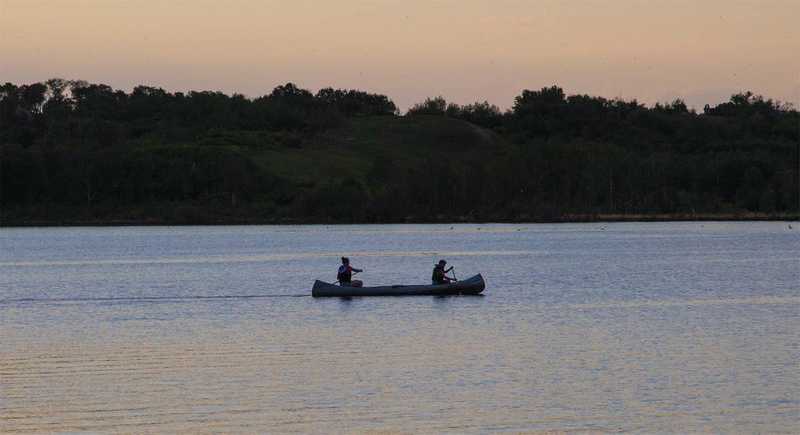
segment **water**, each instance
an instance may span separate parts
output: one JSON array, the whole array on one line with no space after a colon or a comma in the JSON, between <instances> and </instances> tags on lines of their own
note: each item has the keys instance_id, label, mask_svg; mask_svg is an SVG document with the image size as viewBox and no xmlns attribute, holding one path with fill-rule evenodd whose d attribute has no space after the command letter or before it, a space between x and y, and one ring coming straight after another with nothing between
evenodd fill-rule
<instances>
[{"instance_id":1,"label":"water","mask_svg":"<svg viewBox=\"0 0 800 435\"><path fill-rule=\"evenodd\" d=\"M93 432L363 432L367 431L482 432L488 431L799 432L800 423L800 225L784 223L703 223L628 224L165 227L0 229L0 432L88 431ZM434 261L446 257L460 278L481 271L488 282L485 297L430 297L315 299L308 297L314 277L334 281L339 255L350 255L354 266L367 270L359 278L370 284L428 282Z\"/></svg>"}]
</instances>

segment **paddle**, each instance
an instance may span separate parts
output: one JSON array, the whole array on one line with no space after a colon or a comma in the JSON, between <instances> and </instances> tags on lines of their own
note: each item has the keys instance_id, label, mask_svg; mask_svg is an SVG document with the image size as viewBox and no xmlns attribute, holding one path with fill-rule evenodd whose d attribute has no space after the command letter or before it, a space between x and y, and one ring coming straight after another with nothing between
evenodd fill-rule
<instances>
[{"instance_id":1,"label":"paddle","mask_svg":"<svg viewBox=\"0 0 800 435\"><path fill-rule=\"evenodd\" d=\"M456 277L454 267L451 267L450 269L452 273L453 277L454 282L455 281L459 281L458 280Z\"/></svg>"}]
</instances>

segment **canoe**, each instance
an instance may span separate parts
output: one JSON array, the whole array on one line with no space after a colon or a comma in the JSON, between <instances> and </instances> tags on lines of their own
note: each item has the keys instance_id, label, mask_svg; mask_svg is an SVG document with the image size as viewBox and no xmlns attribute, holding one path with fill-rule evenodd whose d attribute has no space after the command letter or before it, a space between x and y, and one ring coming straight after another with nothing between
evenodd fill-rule
<instances>
[{"instance_id":1,"label":"canoe","mask_svg":"<svg viewBox=\"0 0 800 435\"><path fill-rule=\"evenodd\" d=\"M316 280L312 289L312 297L343 297L366 296L401 296L424 295L478 295L485 289L485 282L482 276L478 274L468 279L447 284L437 285L399 285L368 287L355 287L341 286Z\"/></svg>"}]
</instances>

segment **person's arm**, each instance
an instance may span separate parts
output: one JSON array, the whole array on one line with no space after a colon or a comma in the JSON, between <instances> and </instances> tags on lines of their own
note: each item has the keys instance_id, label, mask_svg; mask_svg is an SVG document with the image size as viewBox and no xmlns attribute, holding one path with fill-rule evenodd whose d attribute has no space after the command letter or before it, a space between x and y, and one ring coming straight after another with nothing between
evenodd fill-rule
<instances>
[{"instance_id":1,"label":"person's arm","mask_svg":"<svg viewBox=\"0 0 800 435\"><path fill-rule=\"evenodd\" d=\"M363 269L352 268L351 266L351 270L354 272L359 273L363 271Z\"/></svg>"},{"instance_id":2,"label":"person's arm","mask_svg":"<svg viewBox=\"0 0 800 435\"><path fill-rule=\"evenodd\" d=\"M445 270L445 271L443 272L448 273L453 270L453 269L452 265L450 268Z\"/></svg>"}]
</instances>

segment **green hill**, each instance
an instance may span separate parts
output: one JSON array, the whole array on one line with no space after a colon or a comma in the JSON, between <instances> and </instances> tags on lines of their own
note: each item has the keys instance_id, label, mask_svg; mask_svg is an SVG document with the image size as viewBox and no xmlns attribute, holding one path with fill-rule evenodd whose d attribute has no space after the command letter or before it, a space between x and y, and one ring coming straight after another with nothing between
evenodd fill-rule
<instances>
[{"instance_id":1,"label":"green hill","mask_svg":"<svg viewBox=\"0 0 800 435\"><path fill-rule=\"evenodd\" d=\"M351 119L340 127L311 136L294 136L289 138L264 132L260 133L221 132L209 135L203 144L233 145L242 148L261 167L276 175L303 185L316 185L342 179L352 178L368 184L368 175L377 161L388 160L400 168L406 169L422 166L427 159L445 159L457 166L471 155L490 155L507 149L508 145L495 133L461 120L431 116L414 117L368 117Z\"/></svg>"}]
</instances>

